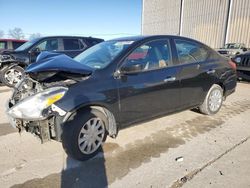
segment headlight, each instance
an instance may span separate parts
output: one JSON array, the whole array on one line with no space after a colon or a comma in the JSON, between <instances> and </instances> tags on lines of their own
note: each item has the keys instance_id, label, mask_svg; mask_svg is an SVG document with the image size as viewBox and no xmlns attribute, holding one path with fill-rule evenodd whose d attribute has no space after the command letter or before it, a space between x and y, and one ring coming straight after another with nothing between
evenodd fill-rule
<instances>
[{"instance_id":1,"label":"headlight","mask_svg":"<svg viewBox=\"0 0 250 188\"><path fill-rule=\"evenodd\" d=\"M237 63L240 63L241 61L241 57L237 57L233 60Z\"/></svg>"},{"instance_id":2,"label":"headlight","mask_svg":"<svg viewBox=\"0 0 250 188\"><path fill-rule=\"evenodd\" d=\"M47 108L57 101L61 99L63 97L67 90L67 88L63 87L54 87L48 89L29 97L18 103L11 108L9 109L7 113L14 118L18 119L33 120L41 120L47 118L42 115L43 110Z\"/></svg>"},{"instance_id":3,"label":"headlight","mask_svg":"<svg viewBox=\"0 0 250 188\"><path fill-rule=\"evenodd\" d=\"M237 51L232 51L231 50L230 55L236 55L237 53Z\"/></svg>"}]
</instances>

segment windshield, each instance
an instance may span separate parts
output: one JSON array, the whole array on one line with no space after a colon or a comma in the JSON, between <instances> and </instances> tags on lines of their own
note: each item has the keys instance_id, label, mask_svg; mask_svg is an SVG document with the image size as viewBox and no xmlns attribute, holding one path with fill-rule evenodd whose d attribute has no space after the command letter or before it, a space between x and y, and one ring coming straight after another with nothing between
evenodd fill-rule
<instances>
[{"instance_id":1,"label":"windshield","mask_svg":"<svg viewBox=\"0 0 250 188\"><path fill-rule=\"evenodd\" d=\"M16 51L22 51L30 47L36 42L38 41L38 38L34 39L25 43L17 48L17 49L14 50Z\"/></svg>"},{"instance_id":2,"label":"windshield","mask_svg":"<svg viewBox=\"0 0 250 188\"><path fill-rule=\"evenodd\" d=\"M239 49L241 46L241 44L237 43L229 43L225 45L225 49Z\"/></svg>"},{"instance_id":3,"label":"windshield","mask_svg":"<svg viewBox=\"0 0 250 188\"><path fill-rule=\"evenodd\" d=\"M88 49L77 56L73 59L80 63L90 67L94 69L101 69L105 67L110 64L112 60L116 58L119 54L134 42L135 41L107 41L98 44Z\"/></svg>"}]
</instances>

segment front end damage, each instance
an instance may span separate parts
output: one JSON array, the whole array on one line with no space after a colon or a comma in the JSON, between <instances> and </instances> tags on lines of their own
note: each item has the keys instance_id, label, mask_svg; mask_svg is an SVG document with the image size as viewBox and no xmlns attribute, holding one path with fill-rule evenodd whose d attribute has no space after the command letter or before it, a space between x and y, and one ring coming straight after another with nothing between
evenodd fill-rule
<instances>
[{"instance_id":1,"label":"front end damage","mask_svg":"<svg viewBox=\"0 0 250 188\"><path fill-rule=\"evenodd\" d=\"M18 128L19 132L24 130L32 133L40 137L41 141L45 142L51 139L61 141L61 124L66 112L55 105L54 103L61 99L71 86L80 81L87 80L92 72L81 66L72 59L65 55L45 53L39 61L29 66L26 70L26 76L15 87L12 95L7 105L7 112L12 126Z\"/></svg>"},{"instance_id":2,"label":"front end damage","mask_svg":"<svg viewBox=\"0 0 250 188\"><path fill-rule=\"evenodd\" d=\"M21 132L24 130L39 136L42 142L45 142L51 139L54 139L60 141L60 127L61 121L66 112L58 108L54 105L50 104L60 99L55 95L51 96L53 97L48 97L48 92L45 91L57 88L67 90L67 86L61 86L52 87L48 84L42 84L34 80L29 77L25 77L15 88L11 97L7 105L7 113L9 117L11 124ZM44 105L41 103L46 103L46 100L50 102ZM33 98L37 97L37 102ZM48 98L46 99L46 93Z\"/></svg>"}]
</instances>

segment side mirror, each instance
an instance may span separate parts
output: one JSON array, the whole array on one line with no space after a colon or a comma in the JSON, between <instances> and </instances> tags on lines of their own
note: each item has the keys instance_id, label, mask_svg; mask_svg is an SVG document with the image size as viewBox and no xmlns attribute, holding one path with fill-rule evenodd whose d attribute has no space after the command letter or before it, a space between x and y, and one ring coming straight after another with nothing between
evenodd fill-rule
<instances>
[{"instance_id":1,"label":"side mirror","mask_svg":"<svg viewBox=\"0 0 250 188\"><path fill-rule=\"evenodd\" d=\"M136 61L134 60L130 60L126 62L125 65L122 66L120 70L121 73L126 74L135 73L139 72L143 70L144 66L142 63L143 62Z\"/></svg>"}]
</instances>

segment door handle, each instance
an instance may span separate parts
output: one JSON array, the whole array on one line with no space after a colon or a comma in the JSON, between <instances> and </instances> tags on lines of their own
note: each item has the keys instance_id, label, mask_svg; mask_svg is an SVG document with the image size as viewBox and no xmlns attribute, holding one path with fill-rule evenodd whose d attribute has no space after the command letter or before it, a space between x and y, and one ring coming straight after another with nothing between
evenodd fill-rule
<instances>
[{"instance_id":1,"label":"door handle","mask_svg":"<svg viewBox=\"0 0 250 188\"><path fill-rule=\"evenodd\" d=\"M176 80L176 77L168 77L164 79L164 82L171 82Z\"/></svg>"},{"instance_id":2,"label":"door handle","mask_svg":"<svg viewBox=\"0 0 250 188\"><path fill-rule=\"evenodd\" d=\"M211 74L215 73L215 70L213 69L210 70L209 71L208 69L207 74Z\"/></svg>"}]
</instances>

